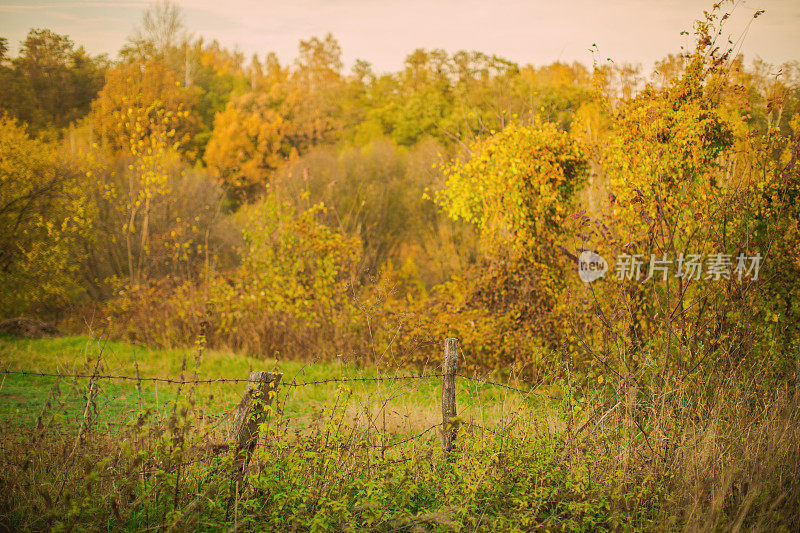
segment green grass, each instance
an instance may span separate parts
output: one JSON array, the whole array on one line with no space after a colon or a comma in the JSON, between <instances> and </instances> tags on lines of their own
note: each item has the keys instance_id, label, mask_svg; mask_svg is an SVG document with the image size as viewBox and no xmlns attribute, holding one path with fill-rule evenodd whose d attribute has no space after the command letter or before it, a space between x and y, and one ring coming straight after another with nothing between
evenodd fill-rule
<instances>
[{"instance_id":1,"label":"green grass","mask_svg":"<svg viewBox=\"0 0 800 533\"><path fill-rule=\"evenodd\" d=\"M21 339L0 335L0 370L65 374L91 374L99 357L98 373L102 375L137 376L137 370L142 378L181 378L181 365L186 364L185 379L227 379L246 379L252 369L283 372L281 395L284 419L294 426L303 428L343 390L353 392L349 401L351 411L378 410L385 400L389 432L401 434L428 427L440 421L441 380L437 378L415 380L357 381L361 378L383 377L419 375L420 369L391 370L377 369L374 365L362 366L340 360L325 362L305 362L256 359L221 350L203 350L199 366L195 368L196 349L154 349L122 342L106 341L86 336L37 339ZM97 422L102 425L129 422L144 408L163 414L178 392L178 384L147 381L124 380L104 379L97 382ZM0 421L33 424L56 383L56 377L10 374L3 374L0 389ZM506 411L524 401L545 410L550 408L546 399L539 395L524 399L501 388L481 385L459 378L457 399L463 418L487 426ZM225 413L233 409L241 397L245 383L223 382L197 385L195 396L209 414ZM57 411L65 419L75 419L86 406L85 394L89 379L64 377L60 380ZM295 387L291 385L332 379L345 381ZM428 368L422 373L435 375L439 368ZM184 395L189 385L184 385Z\"/></svg>"},{"instance_id":2,"label":"green grass","mask_svg":"<svg viewBox=\"0 0 800 533\"><path fill-rule=\"evenodd\" d=\"M56 377L47 377L7 375L0 393L0 420L11 421L15 420L22 424L35 422L56 382ZM172 391L164 390L158 393L154 390L145 389L140 393L128 386L108 383L102 385L96 401L98 417L97 421L101 427L132 419L140 406L154 406L159 411L163 411L176 394ZM70 427L75 425L76 415L81 414L86 404L84 396L86 380L61 380L58 388L62 391L55 403L57 418Z\"/></svg>"}]
</instances>

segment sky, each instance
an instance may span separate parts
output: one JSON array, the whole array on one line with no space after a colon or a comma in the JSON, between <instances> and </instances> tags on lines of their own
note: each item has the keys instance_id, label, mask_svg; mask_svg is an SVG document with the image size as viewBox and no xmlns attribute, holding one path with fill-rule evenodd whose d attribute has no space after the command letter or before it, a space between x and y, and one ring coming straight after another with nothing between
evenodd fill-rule
<instances>
[{"instance_id":1,"label":"sky","mask_svg":"<svg viewBox=\"0 0 800 533\"><path fill-rule=\"evenodd\" d=\"M610 58L617 63L639 63L647 69L668 53L679 53L681 46L691 47L691 37L679 35L682 30L691 31L693 23L712 2L699 0L284 0L180 0L185 22L188 31L249 55L275 52L284 64L295 59L299 40L332 32L342 46L345 64L351 66L356 58L370 62L378 73L401 69L406 56L417 48L441 48L448 51L475 50L504 57L520 64L544 65L555 61L593 63L589 48L596 43L601 59ZM31 27L43 27L68 36L94 54L106 53L113 58L135 28L150 2L145 0L0 0L0 36L7 37L13 54ZM724 30L748 60L758 57L775 64L800 59L800 0L741 0L733 6L732 15ZM763 9L765 13L751 24L753 12Z\"/></svg>"}]
</instances>

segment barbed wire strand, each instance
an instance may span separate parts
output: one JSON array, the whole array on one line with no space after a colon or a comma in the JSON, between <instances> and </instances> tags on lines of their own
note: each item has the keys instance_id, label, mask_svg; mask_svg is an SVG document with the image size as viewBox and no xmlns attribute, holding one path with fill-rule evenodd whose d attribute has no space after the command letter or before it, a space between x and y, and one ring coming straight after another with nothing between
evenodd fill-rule
<instances>
[{"instance_id":1,"label":"barbed wire strand","mask_svg":"<svg viewBox=\"0 0 800 533\"><path fill-rule=\"evenodd\" d=\"M88 378L108 380L141 381L167 383L176 385L193 384L234 383L242 383L257 382L248 378L233 378L183 379L155 377L142 377L122 375L86 374L72 374L19 370L10 370L2 369L0 373L7 375L17 375L43 377ZM445 377L444 374L426 374L407 376L327 378L327 379L307 381L281 381L280 386L300 388L306 386L337 383L395 381L404 380L421 380ZM456 375L459 379L482 385L495 386L526 395L535 391L540 387L541 383L533 385L530 389L523 389L499 382L487 379L471 377L463 375Z\"/></svg>"},{"instance_id":2,"label":"barbed wire strand","mask_svg":"<svg viewBox=\"0 0 800 533\"><path fill-rule=\"evenodd\" d=\"M179 385L188 384L237 383L259 382L246 378L183 379L152 377L143 377L120 375L67 374L20 370L15 371L3 369L0 373L7 375L18 375L42 377L85 378L115 380L144 381L166 383ZM295 387L333 383L368 382L404 380L417 380L443 377L443 374L425 374L427 375L356 378L331 378L319 380L301 382L293 381L281 381L280 385L284 386Z\"/></svg>"}]
</instances>

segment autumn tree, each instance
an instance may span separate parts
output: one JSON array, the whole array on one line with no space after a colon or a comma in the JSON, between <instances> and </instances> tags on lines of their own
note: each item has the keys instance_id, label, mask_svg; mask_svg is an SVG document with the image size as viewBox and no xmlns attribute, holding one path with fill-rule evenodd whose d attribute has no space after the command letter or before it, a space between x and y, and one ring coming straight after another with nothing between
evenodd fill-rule
<instances>
[{"instance_id":1,"label":"autumn tree","mask_svg":"<svg viewBox=\"0 0 800 533\"><path fill-rule=\"evenodd\" d=\"M107 65L104 57L90 57L82 47L76 49L74 43L66 36L44 29L32 29L21 45L19 56L11 62L18 75L14 87L4 87L4 91L14 92L9 101L27 102L32 98L35 102L35 110L26 107L30 104L24 104L17 118L29 121L35 130L46 126L65 127L71 122L89 113L90 104L103 84L103 74Z\"/></svg>"},{"instance_id":2,"label":"autumn tree","mask_svg":"<svg viewBox=\"0 0 800 533\"><path fill-rule=\"evenodd\" d=\"M187 280L195 282L217 266L219 256L227 266L233 253L231 248L236 241L235 232L221 230L225 223L221 208L222 192L217 182L202 168L193 167L179 157L178 153L166 143L154 143L137 150L137 154L109 154L101 150L88 150L76 156L87 179L86 193L97 214L92 242L87 245L82 270L86 286L93 296L101 300L111 297L119 287L139 286L143 288Z\"/></svg>"},{"instance_id":3,"label":"autumn tree","mask_svg":"<svg viewBox=\"0 0 800 533\"><path fill-rule=\"evenodd\" d=\"M137 285L147 279L153 263L152 236L150 232L153 210L157 202L170 193L169 169L176 166L170 161L184 151L196 128L196 122L189 112L195 97L190 91L181 87L174 74L159 62L137 63L119 65L108 73L106 85L93 105L92 117L97 130L110 151L129 161L125 171L126 183L123 189L111 193L122 201L126 219L122 229L125 237L128 273L132 284Z\"/></svg>"},{"instance_id":4,"label":"autumn tree","mask_svg":"<svg viewBox=\"0 0 800 533\"><path fill-rule=\"evenodd\" d=\"M585 180L587 165L585 156L572 138L551 123L543 123L529 129L512 125L485 141L474 145L472 155L464 161L456 161L446 169L446 188L438 199L450 217L467 221L479 227L489 252L506 248L520 256L546 256L553 252L546 247L552 246L562 220L570 211L576 192Z\"/></svg>"},{"instance_id":5,"label":"autumn tree","mask_svg":"<svg viewBox=\"0 0 800 533\"><path fill-rule=\"evenodd\" d=\"M25 123L38 125L44 123L45 119L37 105L36 98L29 80L24 74L14 67L8 55L8 40L0 37L0 110Z\"/></svg>"},{"instance_id":6,"label":"autumn tree","mask_svg":"<svg viewBox=\"0 0 800 533\"><path fill-rule=\"evenodd\" d=\"M531 348L535 346L553 348L564 342L568 333L563 328L563 315L568 303L563 300L564 290L570 282L571 258L562 251L567 237L563 223L577 202L576 194L585 182L588 168L586 155L577 141L554 124L543 122L530 127L511 125L490 137L472 144L470 153L445 166L445 186L435 199L450 218L472 224L480 234L481 246L477 260L451 281L441 286L427 305L433 316L419 335L437 335L442 333L440 323L458 328L459 336L472 353L472 364L498 368L542 363Z\"/></svg>"},{"instance_id":7,"label":"autumn tree","mask_svg":"<svg viewBox=\"0 0 800 533\"><path fill-rule=\"evenodd\" d=\"M155 133L152 128L160 129L159 134L168 135L172 143L187 147L197 129L196 118L189 113L196 97L190 89L182 87L175 74L158 61L121 64L107 73L105 85L92 105L92 120L102 140L114 151L129 150L132 146ZM165 129L165 124L159 117L168 117L169 128Z\"/></svg>"},{"instance_id":8,"label":"autumn tree","mask_svg":"<svg viewBox=\"0 0 800 533\"><path fill-rule=\"evenodd\" d=\"M299 54L285 90L286 96L282 112L294 126L291 135L291 144L299 151L304 151L312 146L337 139L343 127L341 105L340 99L345 88L345 83L341 73L343 66L341 57L342 51L338 42L330 33L322 39L315 37L299 43Z\"/></svg>"},{"instance_id":9,"label":"autumn tree","mask_svg":"<svg viewBox=\"0 0 800 533\"><path fill-rule=\"evenodd\" d=\"M581 135L605 184L606 195L589 211L579 209L566 221L573 251L591 250L608 259L610 270L606 278L569 295L577 302L571 322L585 344L578 350L590 362L598 350L613 358L613 370L625 376L642 369L658 395L675 379L685 379L698 370L759 368L769 360L774 371L792 364L798 314L796 285L785 281L796 277L797 265L793 258L799 239L793 223L798 188L797 155L797 118L778 120L792 105L791 93L769 81L759 88L743 76L730 48L720 44L718 25L727 18L718 5L696 25L697 43L694 51L670 62L667 69L630 98L618 100L611 94L599 99L594 122L587 111L582 126L603 125L594 135ZM607 343L612 337L618 345L612 351Z\"/></svg>"},{"instance_id":10,"label":"autumn tree","mask_svg":"<svg viewBox=\"0 0 800 533\"><path fill-rule=\"evenodd\" d=\"M363 279L377 275L389 263L396 265L412 263L420 266L420 277L428 282L437 282L447 278L452 271L440 263L450 259L453 249L445 239L447 220L439 214L436 206L423 198L425 190L435 182L438 172L432 165L440 159L439 154L446 151L442 145L431 139L410 148L398 146L388 138L377 138L362 146L326 146L316 147L274 173L271 189L300 209L322 202L328 207L319 219L344 234L361 240L362 251L358 272Z\"/></svg>"},{"instance_id":11,"label":"autumn tree","mask_svg":"<svg viewBox=\"0 0 800 533\"><path fill-rule=\"evenodd\" d=\"M171 0L158 0L150 5L145 11L133 34L129 36L126 44L119 53L126 61L148 61L157 60L167 65L176 73L180 72L184 58L180 53L180 44L186 40L183 14L179 6Z\"/></svg>"},{"instance_id":12,"label":"autumn tree","mask_svg":"<svg viewBox=\"0 0 800 533\"><path fill-rule=\"evenodd\" d=\"M314 38L300 43L300 55L293 70L282 69L274 56L267 56L266 69L252 63L251 84L254 90L230 100L224 111L217 114L213 131L205 153L205 161L236 198L252 197L256 193L265 189L270 173L291 156L303 153L313 146L336 140L342 128L341 96L347 86L341 74L341 48L330 34L323 39Z\"/></svg>"},{"instance_id":13,"label":"autumn tree","mask_svg":"<svg viewBox=\"0 0 800 533\"><path fill-rule=\"evenodd\" d=\"M216 115L214 131L206 149L204 158L207 165L230 191L234 197L242 199L264 191L270 172L274 171L293 151L289 136L292 125L280 114L280 105L272 95L261 92L251 92L229 102L224 111Z\"/></svg>"},{"instance_id":14,"label":"autumn tree","mask_svg":"<svg viewBox=\"0 0 800 533\"><path fill-rule=\"evenodd\" d=\"M60 162L52 147L30 138L24 127L8 117L0 116L0 295L0 314L7 316L32 311L52 311L74 300L82 292L76 274L79 263L77 259L78 242L89 237L93 215L91 206L87 205L80 175L76 169Z\"/></svg>"}]
</instances>

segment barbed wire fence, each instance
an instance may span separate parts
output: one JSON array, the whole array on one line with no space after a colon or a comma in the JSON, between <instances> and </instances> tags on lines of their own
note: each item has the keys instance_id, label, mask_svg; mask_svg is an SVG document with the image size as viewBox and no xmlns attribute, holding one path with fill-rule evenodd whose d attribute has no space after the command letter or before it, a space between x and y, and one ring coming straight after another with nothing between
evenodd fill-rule
<instances>
[{"instance_id":1,"label":"barbed wire fence","mask_svg":"<svg viewBox=\"0 0 800 533\"><path fill-rule=\"evenodd\" d=\"M234 377L202 378L185 376L186 364L185 359L180 377L141 376L136 362L136 375L99 372L99 356L92 371L78 372L50 372L34 370L0 369L3 384L8 376L54 378L55 382L35 420L27 425L21 416L6 432L6 436L25 435L32 431L41 433L46 429L66 436L77 429L79 441L90 423L95 435L104 433L109 436L119 429L140 425L143 406L149 403L149 409L159 413L172 402L173 408L181 394L180 387L187 386L233 384L247 385L248 390L259 381L251 376L238 378ZM449 371L420 373L408 375L395 373L391 375L369 377L353 376L306 380L298 380L298 375L286 380L281 374L276 389L285 391L274 402L282 414L277 418L286 430L291 429L292 423L310 416L286 414L286 403L293 391L308 387L336 385L352 388L366 384L390 384L396 388L382 390L387 395L380 399L379 413L385 413L390 402L415 390L418 384L432 380L455 383L455 378L479 388L495 387L526 398L538 391L539 383L523 388L512 383L457 374L457 342L454 338L455 347L450 354L446 352L444 368L448 368L448 356L451 364ZM380 436L380 443L371 445L382 450L390 450L429 435L438 428L451 442L460 426L492 434L501 431L474 420L466 420L456 415L455 404L455 389L449 397L442 400L453 405L443 405L443 419L435 423L426 425L422 430L405 435L399 439L391 439L375 420L370 420L374 434ZM224 423L229 421L242 406L212 405L206 400L200 417L208 434L224 432ZM162 384L179 388L177 394L158 393L157 387L146 403L142 398L144 384ZM126 388L106 389L100 394L97 387L99 382L127 382L135 384L135 397L131 398L132 391ZM58 411L64 414L82 402L83 406L80 422L58 416ZM129 402L138 412L128 412L129 419L125 420L119 404ZM103 410L115 411L115 419L102 419ZM445 448L451 447L447 438L443 436ZM226 447L220 442L216 445L220 450ZM66 384L69 393L62 391ZM367 410L362 401L361 409Z\"/></svg>"},{"instance_id":2,"label":"barbed wire fence","mask_svg":"<svg viewBox=\"0 0 800 533\"><path fill-rule=\"evenodd\" d=\"M264 470L280 454L296 454L312 473L317 451L334 458L334 465L316 472L324 478L329 467L346 476L379 460L382 465L439 460L444 464L456 461L462 449L491 443L494 449L513 449L513 439L525 436L541 403L564 398L543 388L544 378L531 383L513 372L503 381L484 375L460 373L457 363L465 358L457 339L445 339L441 368L427 365L410 370L384 366L378 370L344 364L345 377L305 378L305 365L288 377L278 371L251 370L247 376L199 376L202 342L191 366L192 357L185 352L178 376L142 375L135 359L130 374L118 366L109 371L100 362L102 354L86 360L83 370L72 372L0 367L0 390L6 403L20 387L40 387L30 404L0 415L0 451L13 474L3 484L13 490L30 465L51 453L63 466L61 486L70 486L69 477L75 475L73 465L94 457L98 482L117 487L159 485L173 494L172 508L183 513L174 526L205 503L178 498L181 479L201 480L188 496L207 499L226 483L229 509L249 478ZM619 403L610 411L589 414L575 436L595 419L591 433ZM119 460L126 446L138 446L140 457ZM571 435L562 451L566 455L574 444ZM8 378L17 378L9 395ZM166 515L160 520L165 528L170 523Z\"/></svg>"}]
</instances>

